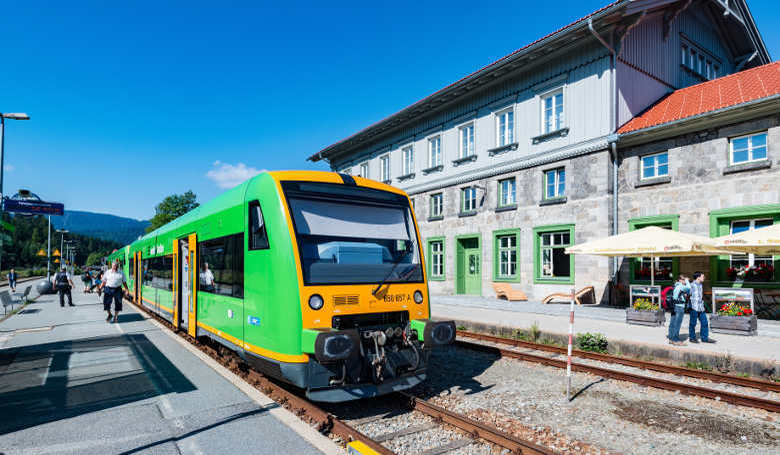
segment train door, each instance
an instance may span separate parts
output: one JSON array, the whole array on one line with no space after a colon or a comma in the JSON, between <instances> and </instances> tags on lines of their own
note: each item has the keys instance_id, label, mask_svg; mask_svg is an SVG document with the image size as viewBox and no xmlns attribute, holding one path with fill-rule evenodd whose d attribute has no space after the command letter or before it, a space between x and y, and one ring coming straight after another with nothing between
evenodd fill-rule
<instances>
[{"instance_id":1,"label":"train door","mask_svg":"<svg viewBox=\"0 0 780 455\"><path fill-rule=\"evenodd\" d=\"M178 249L177 249L179 260L178 275L178 284L177 288L179 289L177 303L179 316L177 322L180 327L188 331L190 300L190 281L189 266L190 262L188 242L186 238L178 240Z\"/></svg>"},{"instance_id":2,"label":"train door","mask_svg":"<svg viewBox=\"0 0 780 455\"><path fill-rule=\"evenodd\" d=\"M141 250L135 253L136 257L134 263L134 300L137 304L142 305L141 296L142 276L141 272L142 268L142 257Z\"/></svg>"},{"instance_id":3,"label":"train door","mask_svg":"<svg viewBox=\"0 0 780 455\"><path fill-rule=\"evenodd\" d=\"M188 333L193 337L197 337L197 322L196 318L197 314L197 291L198 279L197 266L198 262L197 253L197 234L190 234L188 238L189 273L189 283L190 287L189 291L188 324Z\"/></svg>"},{"instance_id":4,"label":"train door","mask_svg":"<svg viewBox=\"0 0 780 455\"><path fill-rule=\"evenodd\" d=\"M172 310L173 311L171 320L175 329L179 329L179 303L180 301L178 289L179 290L178 276L181 275L178 273L179 263L179 240L173 239L172 250Z\"/></svg>"}]
</instances>

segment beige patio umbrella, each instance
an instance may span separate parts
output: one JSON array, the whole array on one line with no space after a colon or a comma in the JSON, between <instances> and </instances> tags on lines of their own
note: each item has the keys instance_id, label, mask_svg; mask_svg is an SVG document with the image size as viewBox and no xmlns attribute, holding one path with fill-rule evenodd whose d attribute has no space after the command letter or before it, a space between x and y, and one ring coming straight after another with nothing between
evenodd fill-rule
<instances>
[{"instance_id":1,"label":"beige patio umbrella","mask_svg":"<svg viewBox=\"0 0 780 455\"><path fill-rule=\"evenodd\" d=\"M730 253L716 248L714 240L706 237L674 231L654 226L644 228L572 246L566 249L566 254L584 254L591 255L631 257L651 257L651 285L654 285L654 257L704 256L709 256Z\"/></svg>"},{"instance_id":2,"label":"beige patio umbrella","mask_svg":"<svg viewBox=\"0 0 780 455\"><path fill-rule=\"evenodd\" d=\"M737 234L727 235L713 239L717 248L728 251L732 253L750 253L762 255L780 255L780 224L774 224L774 225L742 232Z\"/></svg>"}]
</instances>

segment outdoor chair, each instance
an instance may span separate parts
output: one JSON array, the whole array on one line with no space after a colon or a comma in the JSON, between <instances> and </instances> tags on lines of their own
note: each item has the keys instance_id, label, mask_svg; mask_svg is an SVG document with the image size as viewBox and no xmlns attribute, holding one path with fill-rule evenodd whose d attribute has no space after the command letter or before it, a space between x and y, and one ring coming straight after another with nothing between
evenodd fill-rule
<instances>
[{"instance_id":1,"label":"outdoor chair","mask_svg":"<svg viewBox=\"0 0 780 455\"><path fill-rule=\"evenodd\" d=\"M24 291L22 296L19 301L23 303L28 301L28 298L32 288L32 286L27 286Z\"/></svg>"},{"instance_id":2,"label":"outdoor chair","mask_svg":"<svg viewBox=\"0 0 780 455\"><path fill-rule=\"evenodd\" d=\"M496 294L496 298L501 299L509 301L527 301L528 299L524 292L520 290L516 290L508 283L493 283L493 289Z\"/></svg>"},{"instance_id":3,"label":"outdoor chair","mask_svg":"<svg viewBox=\"0 0 780 455\"><path fill-rule=\"evenodd\" d=\"M13 311L13 306L15 302L11 297L8 291L3 291L1 292L0 293L0 301L2 304L4 308L4 314L7 314L8 309L9 305Z\"/></svg>"},{"instance_id":4,"label":"outdoor chair","mask_svg":"<svg viewBox=\"0 0 780 455\"><path fill-rule=\"evenodd\" d=\"M588 286L581 289L575 293L574 298L577 305L588 304L596 304L594 286ZM545 297L542 301L543 304L547 304L553 302L569 302L571 298L571 294L558 293L554 293Z\"/></svg>"}]
</instances>

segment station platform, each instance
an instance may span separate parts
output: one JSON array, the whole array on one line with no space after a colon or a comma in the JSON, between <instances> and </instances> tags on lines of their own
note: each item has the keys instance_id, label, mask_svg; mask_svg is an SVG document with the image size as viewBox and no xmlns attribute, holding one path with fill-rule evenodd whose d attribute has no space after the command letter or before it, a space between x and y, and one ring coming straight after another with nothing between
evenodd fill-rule
<instances>
[{"instance_id":1,"label":"station platform","mask_svg":"<svg viewBox=\"0 0 780 455\"><path fill-rule=\"evenodd\" d=\"M117 323L107 323L97 294L83 294L81 283L75 283L73 307L60 307L57 295L44 295L0 324L0 454L72 454L216 454L343 453L342 449L207 356L125 302Z\"/></svg>"},{"instance_id":2,"label":"station platform","mask_svg":"<svg viewBox=\"0 0 780 455\"><path fill-rule=\"evenodd\" d=\"M630 325L625 322L626 313L624 308L618 308L583 305L575 305L575 333L602 333L610 343L610 352L616 349L619 354L670 360L676 363L705 362L716 366L720 364L733 372L747 373L753 375L769 375L780 376L780 321L758 320L758 336L745 336L711 333L710 337L716 340L717 344L689 343L685 346L671 346L667 339L669 315L667 313L667 325L655 327ZM491 331L498 333L504 329L528 330L534 323L544 335L558 341L566 338L569 330L569 304L532 302L509 302L497 299L473 296L432 295L431 300L432 317L436 319L454 319L458 324L467 328ZM680 330L680 340L688 340L688 315L686 314ZM512 330L503 330L508 333Z\"/></svg>"}]
</instances>

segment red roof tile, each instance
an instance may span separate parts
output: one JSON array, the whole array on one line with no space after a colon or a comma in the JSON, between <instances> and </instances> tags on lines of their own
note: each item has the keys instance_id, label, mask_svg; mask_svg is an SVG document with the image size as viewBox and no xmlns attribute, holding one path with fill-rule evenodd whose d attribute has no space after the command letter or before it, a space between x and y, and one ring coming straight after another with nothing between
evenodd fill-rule
<instances>
[{"instance_id":1,"label":"red roof tile","mask_svg":"<svg viewBox=\"0 0 780 455\"><path fill-rule=\"evenodd\" d=\"M626 133L660 125L677 120L688 118L698 115L780 94L780 60L768 64L674 91L659 101L654 105L619 128L618 133Z\"/></svg>"}]
</instances>

